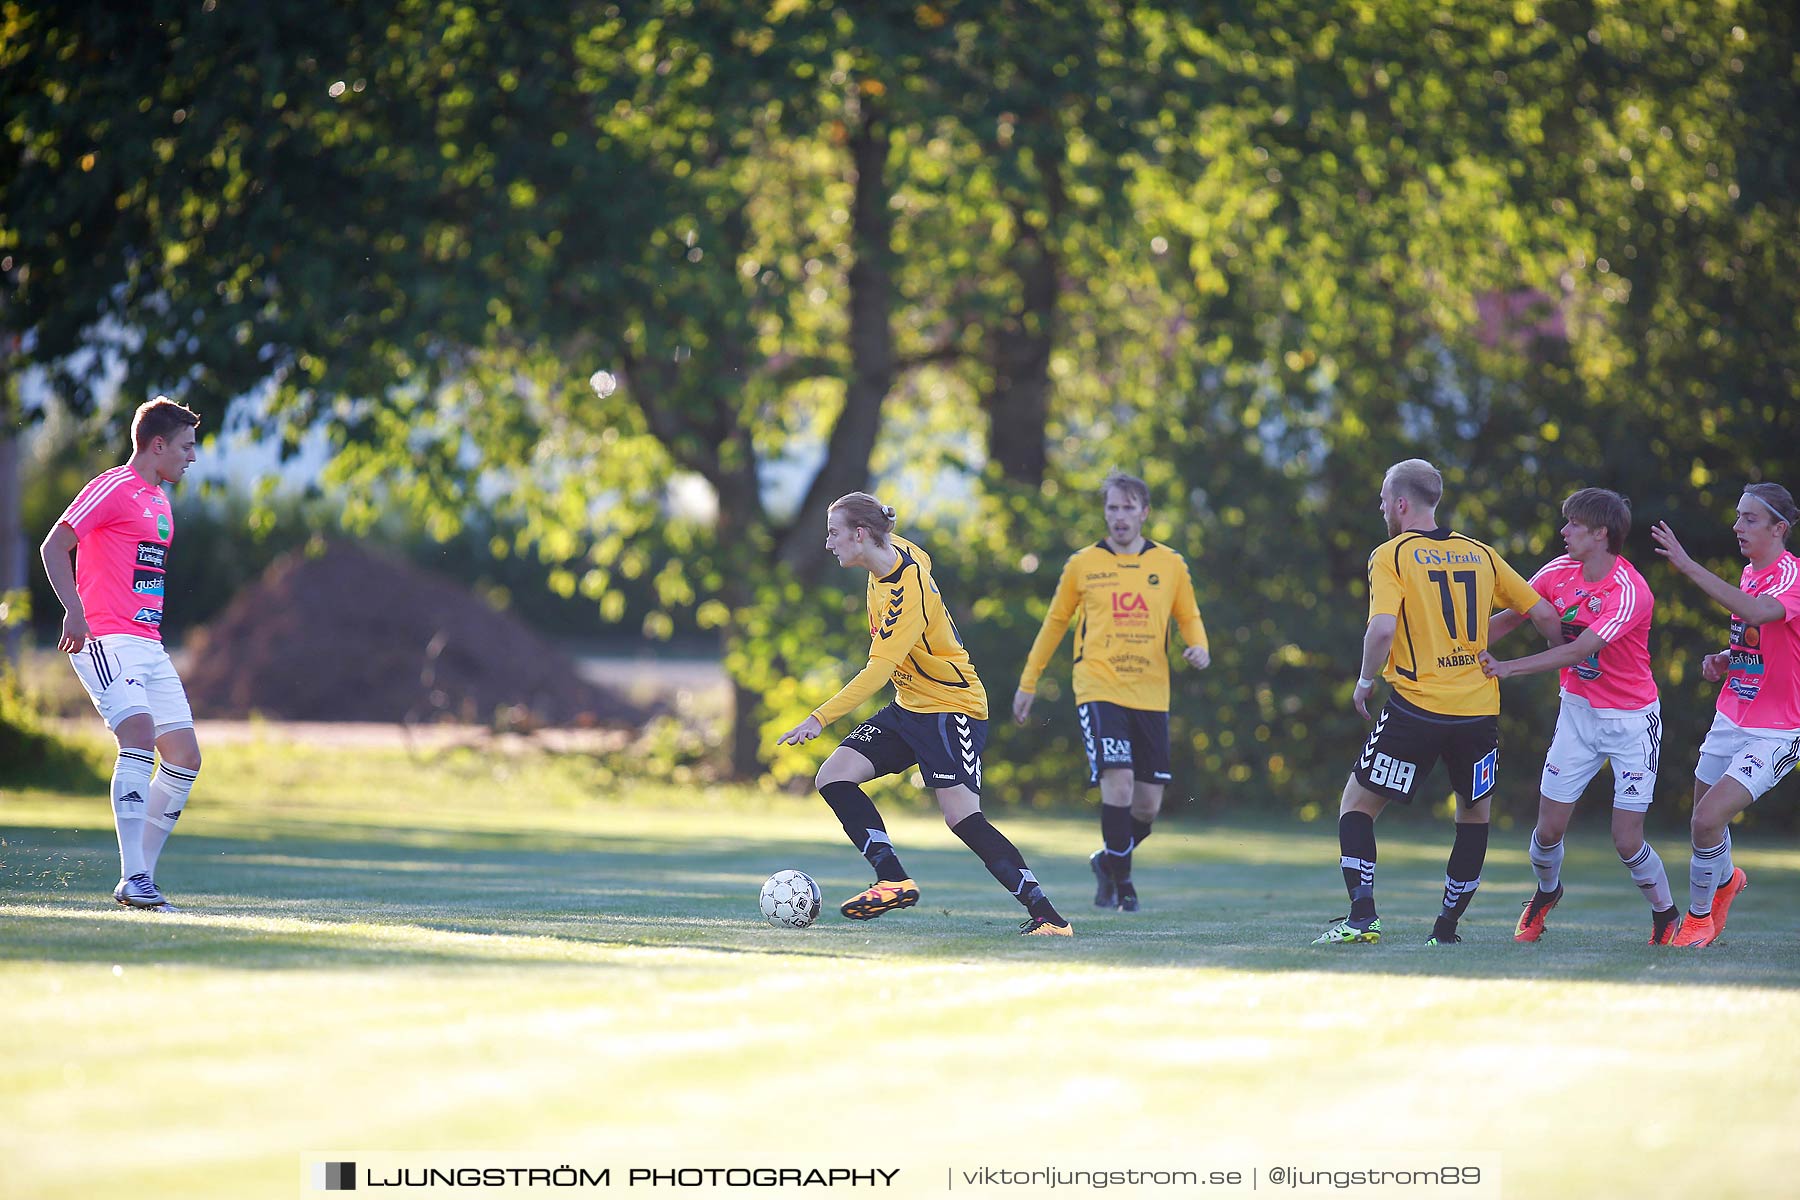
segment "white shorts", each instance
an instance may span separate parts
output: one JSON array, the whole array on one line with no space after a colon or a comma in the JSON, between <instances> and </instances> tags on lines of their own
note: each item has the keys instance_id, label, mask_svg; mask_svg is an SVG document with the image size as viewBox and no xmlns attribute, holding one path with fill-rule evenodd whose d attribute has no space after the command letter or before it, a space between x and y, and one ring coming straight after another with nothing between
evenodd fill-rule
<instances>
[{"instance_id":1,"label":"white shorts","mask_svg":"<svg viewBox=\"0 0 1800 1200\"><path fill-rule=\"evenodd\" d=\"M1791 771L1800 757L1800 730L1749 729L1738 725L1723 714L1718 713L1702 744L1695 772L1696 779L1709 787L1728 775L1749 791L1753 800L1759 798Z\"/></svg>"},{"instance_id":2,"label":"white shorts","mask_svg":"<svg viewBox=\"0 0 1800 1200\"><path fill-rule=\"evenodd\" d=\"M89 638L81 651L70 656L72 667L110 730L116 730L121 722L138 713L152 716L157 737L172 730L193 727L193 719L186 693L162 642L129 634L115 634Z\"/></svg>"},{"instance_id":3,"label":"white shorts","mask_svg":"<svg viewBox=\"0 0 1800 1200\"><path fill-rule=\"evenodd\" d=\"M1651 805L1659 766L1661 731L1660 705L1620 715L1602 715L1583 701L1564 695L1551 747L1547 753L1540 785L1541 794L1554 801L1573 804L1605 763L1611 759L1614 785L1614 808L1644 812Z\"/></svg>"}]
</instances>

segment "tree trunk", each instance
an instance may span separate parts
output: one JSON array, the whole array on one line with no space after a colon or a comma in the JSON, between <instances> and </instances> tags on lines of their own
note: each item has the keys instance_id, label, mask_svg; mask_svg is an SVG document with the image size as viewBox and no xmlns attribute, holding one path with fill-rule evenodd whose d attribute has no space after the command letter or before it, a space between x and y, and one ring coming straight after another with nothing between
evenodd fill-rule
<instances>
[{"instance_id":1,"label":"tree trunk","mask_svg":"<svg viewBox=\"0 0 1800 1200\"><path fill-rule=\"evenodd\" d=\"M864 100L862 118L849 137L855 183L851 222L854 259L848 274L851 371L842 411L831 433L826 456L783 540L779 559L805 581L816 582L827 564L823 531L829 505L839 496L869 486L869 462L880 427L881 406L894 383L896 371L892 314L893 298L890 191L885 174L890 141L871 102Z\"/></svg>"},{"instance_id":2,"label":"tree trunk","mask_svg":"<svg viewBox=\"0 0 1800 1200\"><path fill-rule=\"evenodd\" d=\"M1057 338L1060 263L1054 246L1067 205L1061 174L1062 143L1054 131L1033 148L1040 168L1045 215L1039 224L1030 217L1023 203L1013 205L1019 235L1007 258L1019 283L1019 303L990 332L991 385L982 402L989 419L988 455L1009 481L1034 487L1041 486L1047 469L1046 435L1051 385L1049 371L1051 353Z\"/></svg>"},{"instance_id":3,"label":"tree trunk","mask_svg":"<svg viewBox=\"0 0 1800 1200\"><path fill-rule=\"evenodd\" d=\"M1021 310L1007 315L992 342L992 384L982 401L989 420L988 455L1009 481L1036 487L1042 484L1047 466L1046 434L1050 391L1049 364L1055 333L1058 275L1056 261L1048 246L1034 232L1013 256L1021 287Z\"/></svg>"}]
</instances>

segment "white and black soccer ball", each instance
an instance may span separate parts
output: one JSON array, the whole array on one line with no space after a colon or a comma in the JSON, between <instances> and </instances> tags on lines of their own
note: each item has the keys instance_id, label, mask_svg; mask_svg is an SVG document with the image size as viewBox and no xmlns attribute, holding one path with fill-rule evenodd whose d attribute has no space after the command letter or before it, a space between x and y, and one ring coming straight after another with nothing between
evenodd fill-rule
<instances>
[{"instance_id":1,"label":"white and black soccer ball","mask_svg":"<svg viewBox=\"0 0 1800 1200\"><path fill-rule=\"evenodd\" d=\"M818 917L821 907L821 895L817 883L804 872L789 869L777 872L766 881L761 890L760 907L764 916L771 924L793 928L806 928Z\"/></svg>"}]
</instances>

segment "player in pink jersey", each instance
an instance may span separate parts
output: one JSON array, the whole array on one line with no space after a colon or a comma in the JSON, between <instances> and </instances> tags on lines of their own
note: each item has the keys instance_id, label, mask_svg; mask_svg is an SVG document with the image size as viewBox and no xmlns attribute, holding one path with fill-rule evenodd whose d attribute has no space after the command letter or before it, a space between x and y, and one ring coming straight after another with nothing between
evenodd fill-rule
<instances>
[{"instance_id":1,"label":"player in pink jersey","mask_svg":"<svg viewBox=\"0 0 1800 1200\"><path fill-rule=\"evenodd\" d=\"M1652 528L1659 553L1731 614L1729 648L1705 657L1701 671L1708 681L1723 681L1714 722L1701 747L1696 772L1690 874L1690 910L1674 945L1699 947L1712 944L1723 934L1730 906L1747 885L1747 874L1732 863L1729 823L1792 770L1800 754L1800 563L1784 544L1800 513L1787 489L1772 483L1747 485L1738 503L1733 528L1747 563L1735 588L1689 557L1666 522Z\"/></svg>"},{"instance_id":2,"label":"player in pink jersey","mask_svg":"<svg viewBox=\"0 0 1800 1200\"><path fill-rule=\"evenodd\" d=\"M98 476L79 493L42 544L41 553L49 581L66 611L58 647L70 655L75 672L119 743L111 789L122 875L113 895L118 904L133 908L175 911L154 883L159 855L186 803L201 762L186 694L160 639L168 553L174 534L173 515L162 485L177 483L194 460L198 415L160 395L137 409L132 425L133 453L129 461Z\"/></svg>"},{"instance_id":3,"label":"player in pink jersey","mask_svg":"<svg viewBox=\"0 0 1800 1200\"><path fill-rule=\"evenodd\" d=\"M1562 899L1563 840L1577 800L1605 762L1611 760L1614 788L1612 831L1616 851L1652 909L1651 945L1667 945L1680 925L1663 861L1644 837L1645 815L1654 795L1662 730L1659 697L1650 668L1648 638L1655 599L1643 577L1620 554L1632 519L1628 500L1606 489L1588 488L1573 493L1562 505L1565 554L1548 562L1530 581L1532 588L1554 606L1562 618L1563 645L1526 657L1502 661L1484 651L1480 656L1484 671L1494 679L1555 669L1560 671L1562 706L1541 779L1539 814L1527 848L1538 886L1515 927L1514 941L1535 942L1542 936L1547 915ZM1490 645L1524 619L1506 611L1490 619Z\"/></svg>"}]
</instances>

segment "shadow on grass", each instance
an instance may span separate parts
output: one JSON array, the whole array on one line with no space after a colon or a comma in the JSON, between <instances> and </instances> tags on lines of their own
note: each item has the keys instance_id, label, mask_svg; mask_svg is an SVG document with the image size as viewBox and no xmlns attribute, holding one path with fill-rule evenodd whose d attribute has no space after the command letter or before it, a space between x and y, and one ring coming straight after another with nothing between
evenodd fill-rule
<instances>
[{"instance_id":1,"label":"shadow on grass","mask_svg":"<svg viewBox=\"0 0 1800 1200\"><path fill-rule=\"evenodd\" d=\"M1728 941L1703 952L1677 952L1645 946L1648 913L1615 859L1584 847L1572 850L1565 876L1569 894L1540 945L1511 943L1512 918L1530 887L1528 871L1493 864L1457 947L1425 947L1442 879L1426 862L1444 853L1436 837L1395 837L1381 892L1388 939L1377 946L1312 948L1310 938L1342 908L1326 830L1295 833L1292 840L1320 852L1277 861L1258 848L1267 830L1180 829L1164 843L1172 863L1147 846L1137 872L1147 911L1132 915L1093 910L1086 863L1034 855L1037 870L1078 930L1074 941L1016 938L1021 913L960 844L908 848L904 859L926 888L920 907L866 925L841 920L834 903L867 881L850 848L831 840L739 838L709 831L686 839L520 830L449 832L318 821L174 842L161 874L184 914L172 916L126 911L110 903L117 847L102 831L0 827L0 962L187 965L262 970L356 970L383 967L693 969L696 955L768 956L771 969L792 970L794 958L1038 967L1068 961L1130 969L1192 968L1368 976L1372 987L1393 976L1800 988L1800 962L1790 916L1800 904L1800 869L1753 865L1753 887L1734 911ZM816 875L826 893L826 914L808 931L774 929L762 921L755 905L760 882L774 870L797 866Z\"/></svg>"}]
</instances>

